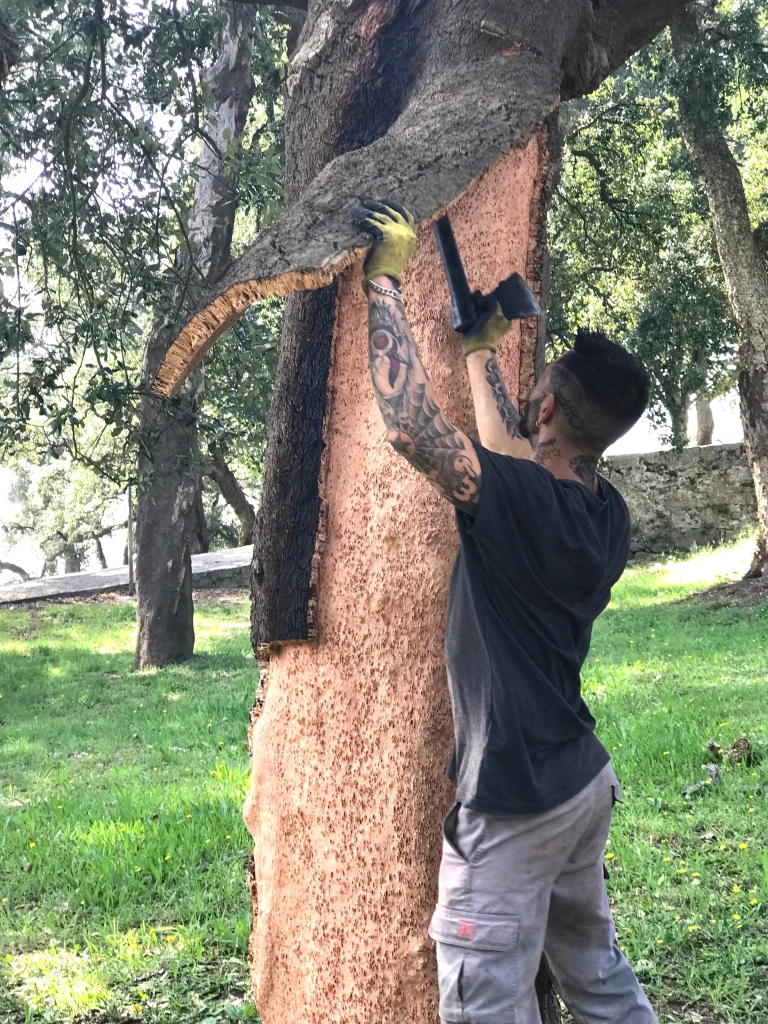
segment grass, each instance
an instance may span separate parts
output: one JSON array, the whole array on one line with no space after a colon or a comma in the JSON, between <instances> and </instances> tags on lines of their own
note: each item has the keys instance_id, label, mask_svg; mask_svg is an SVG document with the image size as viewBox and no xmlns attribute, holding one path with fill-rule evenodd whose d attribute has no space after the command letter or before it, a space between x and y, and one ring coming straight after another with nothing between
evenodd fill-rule
<instances>
[{"instance_id":1,"label":"grass","mask_svg":"<svg viewBox=\"0 0 768 1024\"><path fill-rule=\"evenodd\" d=\"M716 1010L728 1020L764 1023L768 1018L768 762L736 765L723 771L720 785L705 785L703 795L683 799L682 790L709 777L701 766L713 758L704 746L712 738L725 748L745 733L758 748L768 737L768 609L716 607L685 598L708 585L746 570L752 542L748 540L739 545L627 572L596 629L590 657L583 674L586 697L624 787L624 802L617 811L607 854L619 941L655 1003L674 1003Z\"/></svg>"},{"instance_id":2,"label":"grass","mask_svg":"<svg viewBox=\"0 0 768 1024\"><path fill-rule=\"evenodd\" d=\"M202 603L197 612L198 653L191 663L157 672L132 673L133 611L131 604L49 606L37 611L0 613L0 742L0 943L0 1021L95 1022L132 1019L161 1024L254 1019L245 962L250 906L245 879L248 838L239 816L247 779L245 729L257 675L248 644L247 606L242 603ZM683 800L682 790L707 776L700 766L712 758L703 748L710 738L727 747L744 732L755 742L768 738L768 610L716 607L689 596L744 569L751 544L746 543L629 570L597 625L584 676L585 693L625 789L606 854L619 940L659 1009L661 1022L706 1019L762 1024L768 1019L768 762L724 770L721 784L705 786L702 795Z\"/></svg>"},{"instance_id":3,"label":"grass","mask_svg":"<svg viewBox=\"0 0 768 1024\"><path fill-rule=\"evenodd\" d=\"M131 604L46 606L40 610L0 613L0 713L5 721L0 731L0 1021L64 1021L91 1010L88 1021L138 1019L154 1022L255 1019L245 961L250 919L245 870L249 840L240 816L248 772L245 732L257 674L249 643L247 603L199 603L196 614L197 652L192 662L160 671L132 672L134 608Z\"/></svg>"}]
</instances>

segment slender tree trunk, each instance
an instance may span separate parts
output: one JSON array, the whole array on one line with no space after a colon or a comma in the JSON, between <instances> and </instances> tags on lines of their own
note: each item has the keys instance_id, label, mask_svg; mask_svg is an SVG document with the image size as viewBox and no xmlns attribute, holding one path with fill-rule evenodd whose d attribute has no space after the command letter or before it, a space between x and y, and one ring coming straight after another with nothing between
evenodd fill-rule
<instances>
[{"instance_id":1,"label":"slender tree trunk","mask_svg":"<svg viewBox=\"0 0 768 1024\"><path fill-rule=\"evenodd\" d=\"M711 445L713 436L714 424L714 419L710 400L706 398L696 398L696 413L697 428L696 437L696 444L700 446Z\"/></svg>"},{"instance_id":2,"label":"slender tree trunk","mask_svg":"<svg viewBox=\"0 0 768 1024\"><path fill-rule=\"evenodd\" d=\"M63 549L62 553L64 561L64 573L75 573L80 572L82 567L80 553L77 546L73 544L66 544Z\"/></svg>"},{"instance_id":3,"label":"slender tree trunk","mask_svg":"<svg viewBox=\"0 0 768 1024\"><path fill-rule=\"evenodd\" d=\"M94 541L98 560L101 568L106 570L108 567L102 543L100 538L96 537Z\"/></svg>"},{"instance_id":4,"label":"slender tree trunk","mask_svg":"<svg viewBox=\"0 0 768 1024\"><path fill-rule=\"evenodd\" d=\"M19 61L19 48L18 41L11 25L4 13L0 10L0 84L5 80L13 66Z\"/></svg>"},{"instance_id":5,"label":"slender tree trunk","mask_svg":"<svg viewBox=\"0 0 768 1024\"><path fill-rule=\"evenodd\" d=\"M683 449L687 445L689 438L689 429L688 425L691 406L691 395L683 395L676 403L674 407L670 412L672 439L673 447L679 450Z\"/></svg>"},{"instance_id":6,"label":"slender tree trunk","mask_svg":"<svg viewBox=\"0 0 768 1024\"><path fill-rule=\"evenodd\" d=\"M237 516L240 524L239 546L245 546L253 543L253 536L255 521L255 512L240 484L221 453L215 453L209 464L203 470L215 481L224 499L230 506Z\"/></svg>"},{"instance_id":7,"label":"slender tree trunk","mask_svg":"<svg viewBox=\"0 0 768 1024\"><path fill-rule=\"evenodd\" d=\"M740 331L739 386L741 416L747 456L755 485L759 526L758 543L749 576L761 576L768 567L768 271L758 242L753 235L741 174L722 127L712 58L700 33L694 10L685 7L676 12L670 20L669 30L673 53L678 65L678 99L681 133L707 193L715 235L732 309Z\"/></svg>"},{"instance_id":8,"label":"slender tree trunk","mask_svg":"<svg viewBox=\"0 0 768 1024\"><path fill-rule=\"evenodd\" d=\"M200 482L197 467L196 393L203 381L196 373L177 398L167 403L147 393L141 404L141 426L153 456L140 459L139 474L151 481L138 502L136 521L136 575L138 635L135 662L138 667L184 661L193 655L194 639L191 555L196 538L200 538ZM199 163L199 174L189 221L192 251L179 262L188 279L184 294L176 296L181 315L221 278L228 264L237 199L224 162L228 143L241 135L253 93L251 66L252 45L247 10L236 4L224 28L220 57L203 78L213 97ZM174 324L158 323L146 349L143 380L148 389L175 333Z\"/></svg>"}]
</instances>

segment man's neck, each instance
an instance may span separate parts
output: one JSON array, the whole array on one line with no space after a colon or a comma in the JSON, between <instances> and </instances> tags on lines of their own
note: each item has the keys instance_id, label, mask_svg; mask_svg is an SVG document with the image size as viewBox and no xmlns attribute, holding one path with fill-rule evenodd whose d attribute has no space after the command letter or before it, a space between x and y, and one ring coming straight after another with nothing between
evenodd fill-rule
<instances>
[{"instance_id":1,"label":"man's neck","mask_svg":"<svg viewBox=\"0 0 768 1024\"><path fill-rule=\"evenodd\" d=\"M597 467L599 456L586 454L558 440L556 436L535 440L531 458L548 470L557 478L576 480L593 490L597 491Z\"/></svg>"}]
</instances>

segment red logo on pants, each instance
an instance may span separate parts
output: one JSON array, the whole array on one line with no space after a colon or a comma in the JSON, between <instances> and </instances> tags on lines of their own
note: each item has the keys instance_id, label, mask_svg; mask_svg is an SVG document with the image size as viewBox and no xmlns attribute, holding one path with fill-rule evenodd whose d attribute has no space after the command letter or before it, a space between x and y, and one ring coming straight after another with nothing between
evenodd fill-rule
<instances>
[{"instance_id":1,"label":"red logo on pants","mask_svg":"<svg viewBox=\"0 0 768 1024\"><path fill-rule=\"evenodd\" d=\"M471 920L465 920L459 919L457 922L456 937L460 939L473 940L475 932L475 922Z\"/></svg>"}]
</instances>

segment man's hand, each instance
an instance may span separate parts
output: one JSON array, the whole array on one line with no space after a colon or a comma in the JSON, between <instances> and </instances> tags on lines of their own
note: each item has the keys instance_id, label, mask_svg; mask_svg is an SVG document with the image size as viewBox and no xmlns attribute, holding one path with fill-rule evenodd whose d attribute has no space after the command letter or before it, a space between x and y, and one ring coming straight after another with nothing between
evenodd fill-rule
<instances>
[{"instance_id":1,"label":"man's hand","mask_svg":"<svg viewBox=\"0 0 768 1024\"><path fill-rule=\"evenodd\" d=\"M384 203L366 199L352 210L352 219L364 230L374 237L375 243L370 250L363 266L364 290L368 292L368 281L378 276L388 276L399 288L403 268L416 249L417 242L414 217L398 203L391 201Z\"/></svg>"},{"instance_id":2,"label":"man's hand","mask_svg":"<svg viewBox=\"0 0 768 1024\"><path fill-rule=\"evenodd\" d=\"M495 353L498 341L510 328L512 321L505 318L499 303L492 295L485 296L477 290L472 296L477 312L478 318L471 328L461 336L462 350L465 357L476 351L483 350Z\"/></svg>"}]
</instances>

